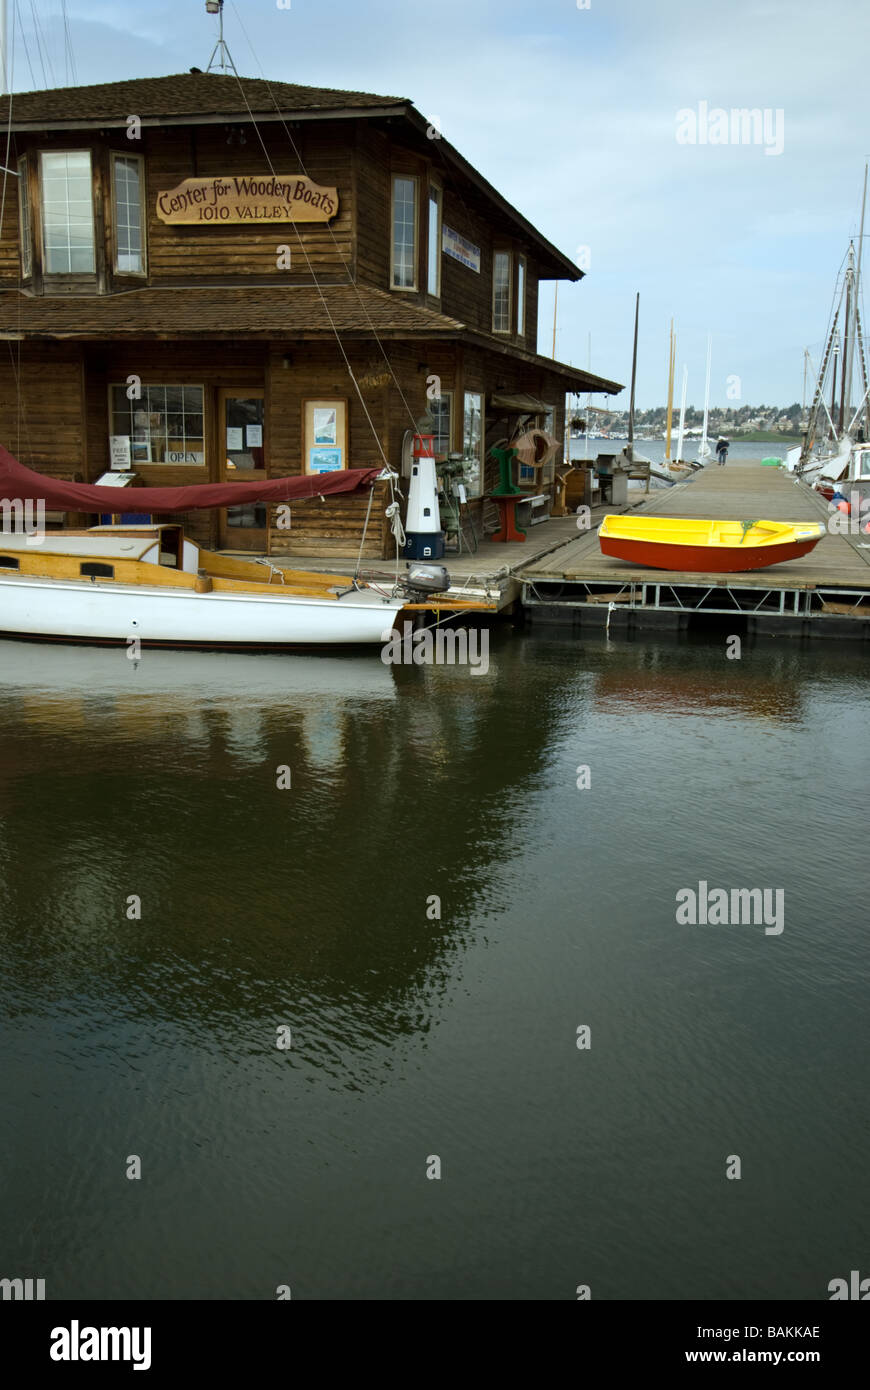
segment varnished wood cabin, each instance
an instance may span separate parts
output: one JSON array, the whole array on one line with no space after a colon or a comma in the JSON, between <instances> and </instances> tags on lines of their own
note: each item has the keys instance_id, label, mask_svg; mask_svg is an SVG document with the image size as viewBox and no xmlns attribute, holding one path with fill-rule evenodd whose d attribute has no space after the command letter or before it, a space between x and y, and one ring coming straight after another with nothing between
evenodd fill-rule
<instances>
[{"instance_id":1,"label":"varnished wood cabin","mask_svg":"<svg viewBox=\"0 0 870 1390\"><path fill-rule=\"evenodd\" d=\"M12 132L0 252L0 440L25 464L47 474L92 482L126 462L146 486L217 481L381 464L381 452L400 470L406 434L429 407L438 453L462 452L471 461L468 493L479 498L497 479L488 449L508 436L521 415L563 437L565 391L617 392L620 386L537 354L538 285L542 279L578 280L582 273L494 189L405 99L193 72L189 74L18 94L0 100L0 124ZM297 505L288 530L263 506L190 513L184 521L194 540L232 550L335 556L356 554L366 497L359 495ZM365 547L370 557L393 553L380 504ZM128 490L123 505L135 514L134 490Z\"/></svg>"}]
</instances>

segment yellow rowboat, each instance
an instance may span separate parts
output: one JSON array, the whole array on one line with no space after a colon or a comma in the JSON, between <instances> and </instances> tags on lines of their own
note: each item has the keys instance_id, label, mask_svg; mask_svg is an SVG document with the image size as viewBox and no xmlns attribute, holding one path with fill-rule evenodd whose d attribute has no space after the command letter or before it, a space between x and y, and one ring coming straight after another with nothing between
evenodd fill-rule
<instances>
[{"instance_id":1,"label":"yellow rowboat","mask_svg":"<svg viewBox=\"0 0 870 1390\"><path fill-rule=\"evenodd\" d=\"M598 534L602 554L634 564L677 572L726 573L756 570L807 555L826 532L823 523L801 522L711 520L615 515L610 515L602 523Z\"/></svg>"}]
</instances>

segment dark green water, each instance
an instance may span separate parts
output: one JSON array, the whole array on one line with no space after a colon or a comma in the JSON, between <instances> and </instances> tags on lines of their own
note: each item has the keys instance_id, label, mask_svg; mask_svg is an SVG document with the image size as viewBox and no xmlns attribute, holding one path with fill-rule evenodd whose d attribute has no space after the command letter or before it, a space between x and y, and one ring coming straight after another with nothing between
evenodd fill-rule
<instances>
[{"instance_id":1,"label":"dark green water","mask_svg":"<svg viewBox=\"0 0 870 1390\"><path fill-rule=\"evenodd\" d=\"M0 1277L45 1277L48 1298L272 1299L282 1283L299 1299L573 1299L580 1283L597 1299L827 1298L830 1279L870 1269L868 1226L868 688L865 660L855 648L764 644L726 662L723 642L694 645L552 641L506 632L495 637L488 677L455 668L391 670L369 657L229 657L148 652L136 667L122 653L0 644L0 1116ZM698 884L784 889L785 931L769 936L760 925L678 926L674 895ZM742 1158L741 1180L726 1179L728 1155ZM441 921L427 920L427 897L442 899ZM276 1048L278 1026L292 1028L292 1049ZM577 1050L576 1030L591 1027L591 1050ZM276 789L278 766L291 768L292 788ZM141 897L141 920L127 920L129 896ZM578 765L590 766L591 788L576 788ZM132 1154L141 1157L141 1181L125 1176ZM425 1176L430 1155L441 1158L441 1180Z\"/></svg>"}]
</instances>

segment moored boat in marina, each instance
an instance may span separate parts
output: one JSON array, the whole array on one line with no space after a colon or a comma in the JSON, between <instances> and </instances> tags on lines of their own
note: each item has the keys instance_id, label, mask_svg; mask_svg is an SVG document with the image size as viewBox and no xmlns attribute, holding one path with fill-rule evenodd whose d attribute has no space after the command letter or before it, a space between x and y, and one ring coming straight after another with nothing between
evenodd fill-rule
<instances>
[{"instance_id":1,"label":"moored boat in marina","mask_svg":"<svg viewBox=\"0 0 870 1390\"><path fill-rule=\"evenodd\" d=\"M32 546L30 537L20 533L0 535L0 633L53 640L186 646L258 647L365 644L381 642L406 600L385 595L346 576L281 570L277 566L212 554L185 537L179 525L104 527L49 534Z\"/></svg>"}]
</instances>

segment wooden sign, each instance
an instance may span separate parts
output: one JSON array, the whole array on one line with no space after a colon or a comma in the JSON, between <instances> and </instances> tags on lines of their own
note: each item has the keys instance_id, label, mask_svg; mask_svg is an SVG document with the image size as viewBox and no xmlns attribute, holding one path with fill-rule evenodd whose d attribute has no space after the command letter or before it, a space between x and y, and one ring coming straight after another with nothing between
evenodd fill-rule
<instances>
[{"instance_id":1,"label":"wooden sign","mask_svg":"<svg viewBox=\"0 0 870 1390\"><path fill-rule=\"evenodd\" d=\"M318 186L305 176L265 176L227 176L203 178L188 178L171 190L158 193L156 208L160 221L172 225L197 225L203 223L234 225L246 223L328 222L338 211L337 188Z\"/></svg>"}]
</instances>

